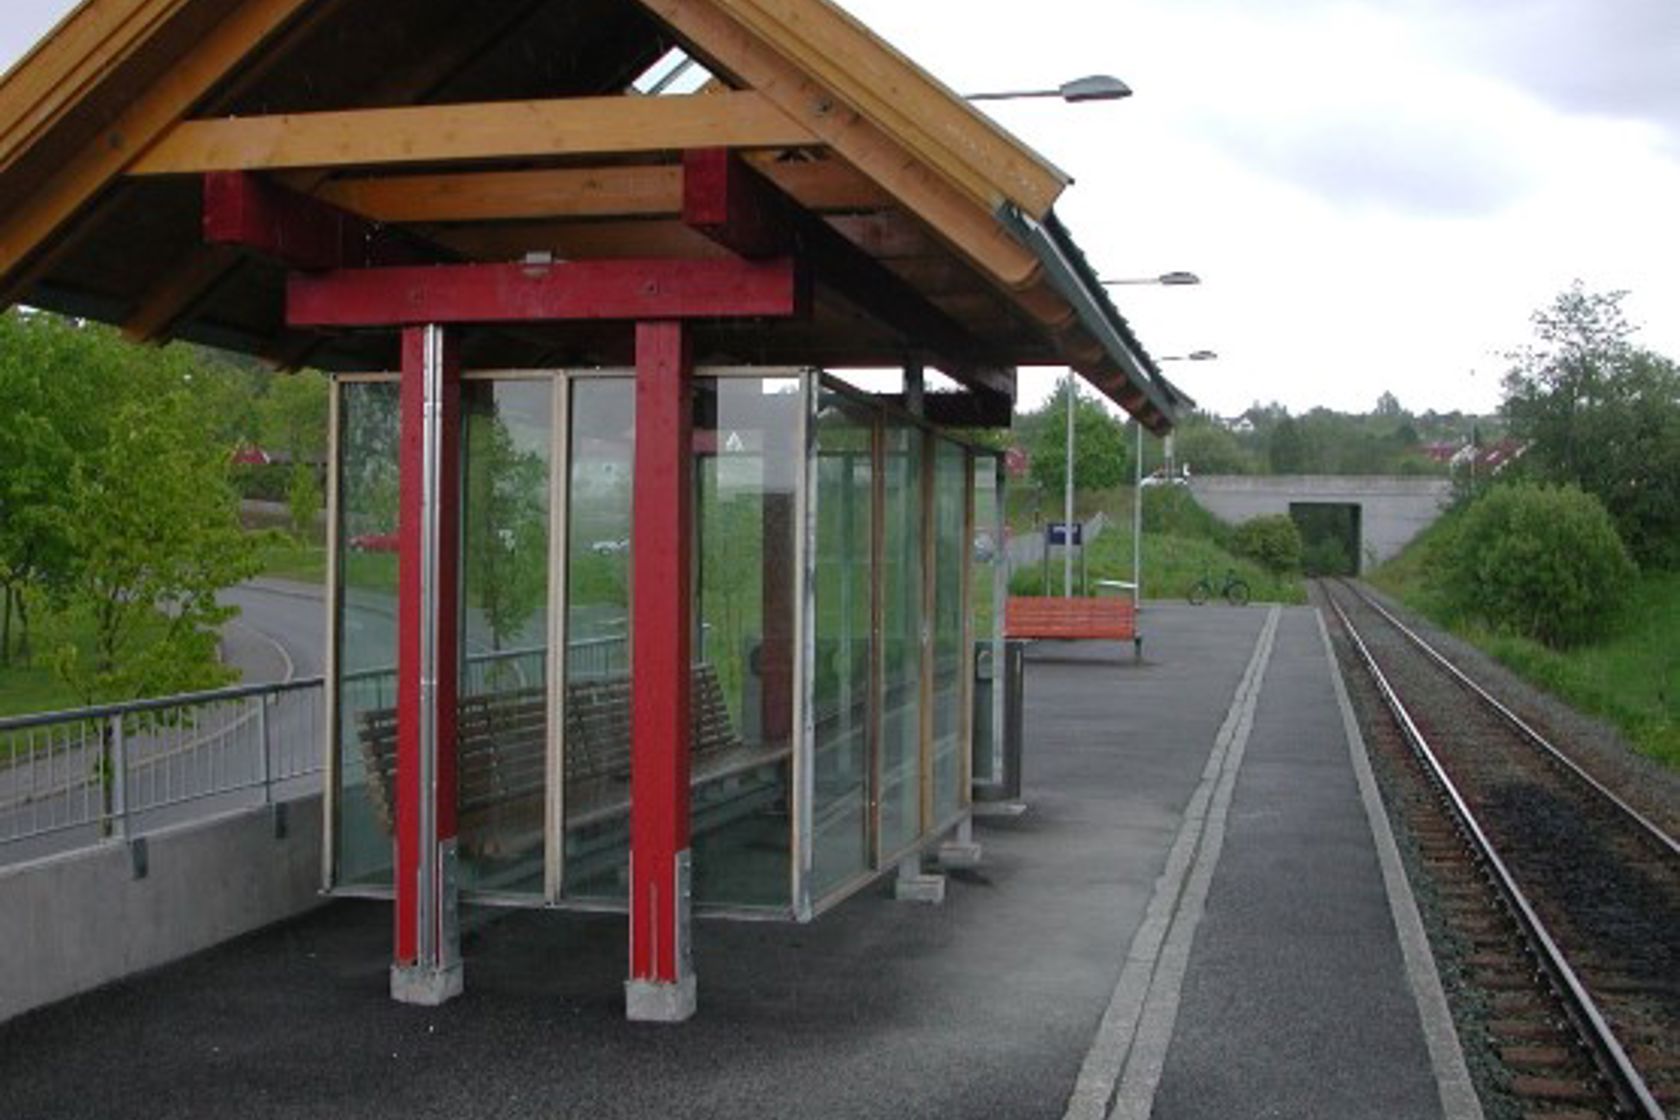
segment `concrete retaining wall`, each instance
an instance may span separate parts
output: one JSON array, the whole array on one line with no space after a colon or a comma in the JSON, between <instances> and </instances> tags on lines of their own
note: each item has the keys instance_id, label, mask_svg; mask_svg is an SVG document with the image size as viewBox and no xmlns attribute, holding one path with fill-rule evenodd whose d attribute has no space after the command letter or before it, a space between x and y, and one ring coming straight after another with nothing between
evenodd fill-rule
<instances>
[{"instance_id":1,"label":"concrete retaining wall","mask_svg":"<svg viewBox=\"0 0 1680 1120\"><path fill-rule=\"evenodd\" d=\"M155 967L320 904L321 800L317 796L284 805L285 835L277 838L274 810L265 808L243 811L153 834L145 839L146 875L136 878L133 846L121 841L0 870L0 1021L136 972Z\"/></svg>"},{"instance_id":2,"label":"concrete retaining wall","mask_svg":"<svg viewBox=\"0 0 1680 1120\"><path fill-rule=\"evenodd\" d=\"M1257 516L1288 513L1291 503L1352 504L1361 508L1362 540L1360 544L1362 568L1390 559L1441 514L1450 499L1450 481L1438 478L1375 476L1204 476L1191 479L1190 488L1198 503L1225 522L1235 524Z\"/></svg>"}]
</instances>

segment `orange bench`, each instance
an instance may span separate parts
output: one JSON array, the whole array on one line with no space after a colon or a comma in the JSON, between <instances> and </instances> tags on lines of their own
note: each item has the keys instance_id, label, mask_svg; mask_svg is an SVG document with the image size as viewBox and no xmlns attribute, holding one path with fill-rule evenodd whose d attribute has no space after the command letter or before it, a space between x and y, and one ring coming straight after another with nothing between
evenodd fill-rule
<instances>
[{"instance_id":1,"label":"orange bench","mask_svg":"<svg viewBox=\"0 0 1680 1120\"><path fill-rule=\"evenodd\" d=\"M1010 597L1006 602L1005 637L1015 639L1077 640L1116 640L1133 642L1135 655L1141 659L1142 637L1137 633L1134 603L1125 598Z\"/></svg>"}]
</instances>

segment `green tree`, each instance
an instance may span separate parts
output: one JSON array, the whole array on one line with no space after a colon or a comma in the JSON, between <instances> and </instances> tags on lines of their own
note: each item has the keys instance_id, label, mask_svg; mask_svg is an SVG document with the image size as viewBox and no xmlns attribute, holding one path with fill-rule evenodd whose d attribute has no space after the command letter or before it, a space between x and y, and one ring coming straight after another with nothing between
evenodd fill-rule
<instances>
[{"instance_id":1,"label":"green tree","mask_svg":"<svg viewBox=\"0 0 1680 1120\"><path fill-rule=\"evenodd\" d=\"M1094 400L1080 395L1075 397L1074 414L1075 457L1074 462L1074 483L1081 490L1106 489L1123 484L1128 479L1130 463L1126 443L1126 428ZM1061 493L1065 486L1067 392L1078 392L1071 376L1060 382L1056 393L1044 408L1031 449L1031 477L1045 493Z\"/></svg>"},{"instance_id":2,"label":"green tree","mask_svg":"<svg viewBox=\"0 0 1680 1120\"><path fill-rule=\"evenodd\" d=\"M1466 509L1449 532L1439 535L1430 564L1449 602L1464 615L1560 648L1575 645L1605 632L1613 625L1615 612L1627 596L1637 571L1601 502L1574 486L1553 487L1521 483L1494 487Z\"/></svg>"},{"instance_id":3,"label":"green tree","mask_svg":"<svg viewBox=\"0 0 1680 1120\"><path fill-rule=\"evenodd\" d=\"M1205 413L1197 412L1181 419L1175 433L1175 457L1180 464L1199 475L1249 474L1254 472L1255 466L1252 457L1236 438L1217 418Z\"/></svg>"},{"instance_id":4,"label":"green tree","mask_svg":"<svg viewBox=\"0 0 1680 1120\"><path fill-rule=\"evenodd\" d=\"M1621 310L1625 292L1594 293L1577 283L1532 317L1538 342L1510 355L1503 410L1513 436L1530 444L1521 465L1530 475L1552 483L1575 484L1602 500L1636 558L1659 567L1680 567L1680 369L1669 359L1634 344L1634 329Z\"/></svg>"},{"instance_id":5,"label":"green tree","mask_svg":"<svg viewBox=\"0 0 1680 1120\"><path fill-rule=\"evenodd\" d=\"M467 584L490 629L493 649L501 649L506 641L518 638L535 615L541 612L547 594L548 550L548 465L538 453L518 448L504 420L493 412L474 409L468 415L465 503L468 521L463 533Z\"/></svg>"},{"instance_id":6,"label":"green tree","mask_svg":"<svg viewBox=\"0 0 1680 1120\"><path fill-rule=\"evenodd\" d=\"M316 521L323 503L323 497L316 469L312 464L297 461L292 467L289 475L287 496L289 517L293 534L300 542L308 543L313 537Z\"/></svg>"},{"instance_id":7,"label":"green tree","mask_svg":"<svg viewBox=\"0 0 1680 1120\"><path fill-rule=\"evenodd\" d=\"M1302 556L1302 538L1294 521L1286 513L1252 518L1237 526L1232 536L1232 546L1235 551L1262 564L1275 574L1300 570Z\"/></svg>"},{"instance_id":8,"label":"green tree","mask_svg":"<svg viewBox=\"0 0 1680 1120\"><path fill-rule=\"evenodd\" d=\"M262 442L269 450L282 452L292 463L322 461L326 458L328 429L329 380L321 373L306 370L273 379L258 407L259 427Z\"/></svg>"},{"instance_id":9,"label":"green tree","mask_svg":"<svg viewBox=\"0 0 1680 1120\"><path fill-rule=\"evenodd\" d=\"M133 393L113 410L109 441L76 463L66 481L67 536L73 561L55 613L68 632L92 633L91 656L69 641L61 644L54 661L60 676L87 704L217 686L235 675L216 659L218 627L238 612L217 602L217 592L257 572L255 541L240 529L234 494L227 481L227 454L208 437L209 420L187 387Z\"/></svg>"}]
</instances>

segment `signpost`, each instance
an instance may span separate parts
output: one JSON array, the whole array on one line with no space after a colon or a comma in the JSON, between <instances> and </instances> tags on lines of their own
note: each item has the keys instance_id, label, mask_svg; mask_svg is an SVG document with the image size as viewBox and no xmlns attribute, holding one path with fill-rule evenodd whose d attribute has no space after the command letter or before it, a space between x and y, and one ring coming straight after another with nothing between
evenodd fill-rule
<instances>
[{"instance_id":1,"label":"signpost","mask_svg":"<svg viewBox=\"0 0 1680 1120\"><path fill-rule=\"evenodd\" d=\"M1087 572L1083 540L1085 527L1085 522L1070 522L1056 521L1045 524L1045 546L1043 554L1043 571L1044 593L1050 595L1049 563L1052 548L1060 547L1065 550L1078 549L1081 594L1087 591ZM1073 559L1071 551L1064 551L1064 581L1063 596L1072 596L1072 567Z\"/></svg>"}]
</instances>

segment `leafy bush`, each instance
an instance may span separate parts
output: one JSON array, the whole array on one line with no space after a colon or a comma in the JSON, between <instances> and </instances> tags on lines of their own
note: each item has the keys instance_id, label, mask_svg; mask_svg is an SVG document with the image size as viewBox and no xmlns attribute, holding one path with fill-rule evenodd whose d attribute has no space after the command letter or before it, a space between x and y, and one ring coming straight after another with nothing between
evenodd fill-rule
<instances>
[{"instance_id":1,"label":"leafy bush","mask_svg":"<svg viewBox=\"0 0 1680 1120\"><path fill-rule=\"evenodd\" d=\"M1607 632L1637 572L1608 512L1597 498L1572 485L1559 487L1520 484L1496 487L1472 504L1448 531L1437 538L1431 566L1449 604L1466 617L1480 619L1494 629L1519 634L1558 648L1573 646Z\"/></svg>"},{"instance_id":2,"label":"leafy bush","mask_svg":"<svg viewBox=\"0 0 1680 1120\"><path fill-rule=\"evenodd\" d=\"M1289 516L1280 514L1257 517L1239 524L1232 537L1232 548L1237 553L1254 559L1273 572L1280 573L1300 570L1302 556L1302 541L1298 527Z\"/></svg>"},{"instance_id":3,"label":"leafy bush","mask_svg":"<svg viewBox=\"0 0 1680 1120\"><path fill-rule=\"evenodd\" d=\"M1351 559L1344 542L1338 538L1326 536L1320 537L1304 548L1302 555L1303 572L1311 576L1355 575Z\"/></svg>"}]
</instances>

